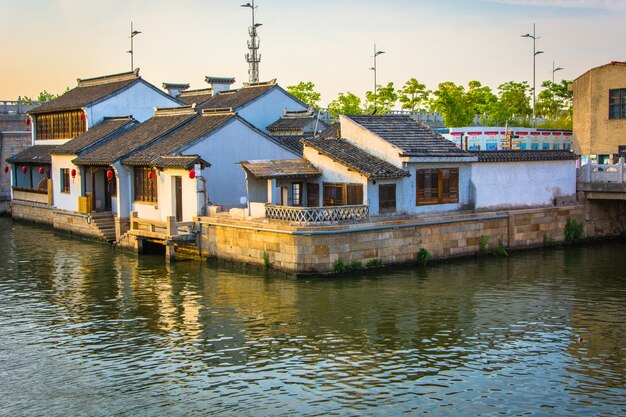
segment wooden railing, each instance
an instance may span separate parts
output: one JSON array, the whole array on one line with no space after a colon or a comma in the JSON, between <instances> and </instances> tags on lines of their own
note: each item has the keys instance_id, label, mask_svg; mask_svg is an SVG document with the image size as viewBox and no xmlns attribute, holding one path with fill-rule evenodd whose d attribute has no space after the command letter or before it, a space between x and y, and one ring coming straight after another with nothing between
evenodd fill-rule
<instances>
[{"instance_id":1,"label":"wooden railing","mask_svg":"<svg viewBox=\"0 0 626 417\"><path fill-rule=\"evenodd\" d=\"M132 234L150 237L167 239L176 238L181 238L189 236L192 236L195 223L193 222L176 222L176 218L173 216L169 216L165 222L161 221L144 219L139 218L137 212L131 212L130 219L130 230Z\"/></svg>"},{"instance_id":2,"label":"wooden railing","mask_svg":"<svg viewBox=\"0 0 626 417\"><path fill-rule=\"evenodd\" d=\"M369 205L363 205L338 206L330 207L302 207L282 206L266 205L265 212L267 219L284 220L295 222L317 222L352 221L362 221L369 219Z\"/></svg>"},{"instance_id":3,"label":"wooden railing","mask_svg":"<svg viewBox=\"0 0 626 417\"><path fill-rule=\"evenodd\" d=\"M614 183L622 183L626 182L626 172L625 174L626 164L622 161L616 164L587 164L578 169L577 176L577 181L580 182L591 183L595 182Z\"/></svg>"}]
</instances>

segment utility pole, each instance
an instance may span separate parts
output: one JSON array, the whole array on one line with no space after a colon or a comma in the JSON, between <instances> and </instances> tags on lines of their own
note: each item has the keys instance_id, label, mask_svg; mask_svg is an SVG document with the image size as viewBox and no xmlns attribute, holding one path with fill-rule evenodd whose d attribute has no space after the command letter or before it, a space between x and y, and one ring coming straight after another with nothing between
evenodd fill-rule
<instances>
[{"instance_id":1,"label":"utility pole","mask_svg":"<svg viewBox=\"0 0 626 417\"><path fill-rule=\"evenodd\" d=\"M261 60L261 56L258 52L260 44L257 32L257 28L263 24L255 22L255 10L258 6L255 6L254 0L251 0L251 3L242 4L241 7L250 8L252 17L252 24L249 28L249 32L250 40L247 42L249 51L245 56L246 60L249 65L249 83L255 83L259 82L259 64Z\"/></svg>"},{"instance_id":2,"label":"utility pole","mask_svg":"<svg viewBox=\"0 0 626 417\"><path fill-rule=\"evenodd\" d=\"M126 52L130 54L131 68L131 72L134 71L134 48L133 39L134 37L142 32L133 29L133 23L131 20L130 31L130 50Z\"/></svg>"},{"instance_id":3,"label":"utility pole","mask_svg":"<svg viewBox=\"0 0 626 417\"><path fill-rule=\"evenodd\" d=\"M373 58L374 66L369 70L373 70L374 74L374 92L375 100L374 107L376 111L378 98L377 97L377 56L378 56L385 53L384 51L380 51L376 49L376 44L374 44L374 53Z\"/></svg>"},{"instance_id":4,"label":"utility pole","mask_svg":"<svg viewBox=\"0 0 626 417\"><path fill-rule=\"evenodd\" d=\"M532 126L535 126L535 114L536 92L536 56L545 52L536 50L536 40L541 38L536 36L535 27L535 23L533 23L533 34L531 35L528 33L520 36L522 37L531 38L533 41L533 109L532 122Z\"/></svg>"}]
</instances>

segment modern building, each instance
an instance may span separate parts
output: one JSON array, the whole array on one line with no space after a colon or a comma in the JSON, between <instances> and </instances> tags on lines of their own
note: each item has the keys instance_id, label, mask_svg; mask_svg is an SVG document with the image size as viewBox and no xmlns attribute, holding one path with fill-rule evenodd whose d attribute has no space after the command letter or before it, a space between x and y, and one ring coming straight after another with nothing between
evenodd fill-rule
<instances>
[{"instance_id":1,"label":"modern building","mask_svg":"<svg viewBox=\"0 0 626 417\"><path fill-rule=\"evenodd\" d=\"M575 79L572 86L573 92L573 107L574 151L582 156L589 157L592 162L605 163L615 161L620 156L626 156L626 62L613 61L607 64L591 69Z\"/></svg>"}]
</instances>

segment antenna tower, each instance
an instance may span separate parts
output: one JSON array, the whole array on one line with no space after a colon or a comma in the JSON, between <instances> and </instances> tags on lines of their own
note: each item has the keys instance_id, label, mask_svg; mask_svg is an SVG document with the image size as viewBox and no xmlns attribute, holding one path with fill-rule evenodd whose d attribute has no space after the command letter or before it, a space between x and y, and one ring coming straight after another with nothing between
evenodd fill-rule
<instances>
[{"instance_id":1,"label":"antenna tower","mask_svg":"<svg viewBox=\"0 0 626 417\"><path fill-rule=\"evenodd\" d=\"M251 9L252 20L252 24L249 29L250 40L247 42L249 51L245 56L246 60L249 65L249 83L255 83L259 82L259 64L261 60L261 55L258 53L260 42L257 32L257 28L263 24L255 22L255 12L256 8L254 0L251 0L251 3L242 4L241 7L246 7Z\"/></svg>"}]
</instances>

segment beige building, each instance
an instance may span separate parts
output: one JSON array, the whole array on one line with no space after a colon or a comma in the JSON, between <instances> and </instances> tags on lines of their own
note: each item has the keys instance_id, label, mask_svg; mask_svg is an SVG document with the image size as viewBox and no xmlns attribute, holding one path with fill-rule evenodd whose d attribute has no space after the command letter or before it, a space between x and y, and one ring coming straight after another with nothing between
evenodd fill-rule
<instances>
[{"instance_id":1,"label":"beige building","mask_svg":"<svg viewBox=\"0 0 626 417\"><path fill-rule=\"evenodd\" d=\"M626 62L613 61L607 64L591 69L573 81L573 119L574 151L578 154L596 159L600 164L611 160L615 157L626 154Z\"/></svg>"}]
</instances>

